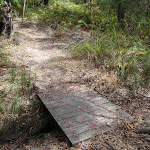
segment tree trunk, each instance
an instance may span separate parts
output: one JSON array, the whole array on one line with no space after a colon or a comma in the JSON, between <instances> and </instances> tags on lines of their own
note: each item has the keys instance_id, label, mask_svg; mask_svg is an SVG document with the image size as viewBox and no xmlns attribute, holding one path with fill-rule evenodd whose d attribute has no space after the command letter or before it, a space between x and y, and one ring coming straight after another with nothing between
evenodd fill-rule
<instances>
[{"instance_id":1,"label":"tree trunk","mask_svg":"<svg viewBox=\"0 0 150 150\"><path fill-rule=\"evenodd\" d=\"M49 0L44 0L44 4L47 5L48 5Z\"/></svg>"},{"instance_id":2,"label":"tree trunk","mask_svg":"<svg viewBox=\"0 0 150 150\"><path fill-rule=\"evenodd\" d=\"M5 0L5 4L6 10L4 16L5 31L5 32L8 37L10 37L13 29L13 17L12 12L11 3L8 4Z\"/></svg>"},{"instance_id":3,"label":"tree trunk","mask_svg":"<svg viewBox=\"0 0 150 150\"><path fill-rule=\"evenodd\" d=\"M26 0L24 0L23 12L22 21L23 23L24 21L24 17L26 5Z\"/></svg>"},{"instance_id":4,"label":"tree trunk","mask_svg":"<svg viewBox=\"0 0 150 150\"><path fill-rule=\"evenodd\" d=\"M3 21L0 21L0 35L2 33L5 27L5 25Z\"/></svg>"},{"instance_id":5,"label":"tree trunk","mask_svg":"<svg viewBox=\"0 0 150 150\"><path fill-rule=\"evenodd\" d=\"M125 26L125 20L124 22L125 14L125 10L124 10L122 2L120 2L119 1L118 6L117 12L118 22L121 26L121 28L124 28Z\"/></svg>"}]
</instances>

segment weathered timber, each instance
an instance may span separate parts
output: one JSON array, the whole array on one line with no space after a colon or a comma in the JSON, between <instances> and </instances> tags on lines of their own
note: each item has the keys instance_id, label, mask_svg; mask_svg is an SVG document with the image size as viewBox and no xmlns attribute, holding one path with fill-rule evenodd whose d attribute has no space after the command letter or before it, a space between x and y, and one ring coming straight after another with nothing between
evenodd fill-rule
<instances>
[{"instance_id":1,"label":"weathered timber","mask_svg":"<svg viewBox=\"0 0 150 150\"><path fill-rule=\"evenodd\" d=\"M95 135L99 134L103 132L108 131L108 129L113 128L116 126L118 119L121 120L131 120L132 118L129 114L123 111L120 107L115 105L106 99L102 97L96 92L84 86L80 87L74 86L73 87L69 87L66 89L51 89L51 92L47 94L38 94L38 96L49 111L55 120L67 137L71 143L73 145L84 140L91 138Z\"/></svg>"}]
</instances>

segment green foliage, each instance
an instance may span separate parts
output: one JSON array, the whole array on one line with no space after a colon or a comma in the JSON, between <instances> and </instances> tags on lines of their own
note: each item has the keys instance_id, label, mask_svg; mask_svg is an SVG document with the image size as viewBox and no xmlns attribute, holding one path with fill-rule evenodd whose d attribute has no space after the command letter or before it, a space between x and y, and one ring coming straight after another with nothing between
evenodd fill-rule
<instances>
[{"instance_id":1,"label":"green foliage","mask_svg":"<svg viewBox=\"0 0 150 150\"><path fill-rule=\"evenodd\" d=\"M40 7L35 9L36 8L29 8L28 10L27 16L31 16L31 18L33 17L37 18L41 21L46 22L51 22L55 21L60 24L64 25L68 27L72 27L73 26L89 28L94 25L91 24L92 20L94 24L96 23L95 21L97 18L97 21L100 20L98 16L99 16L99 12L98 11L93 9L93 13L97 14L97 16L95 15L91 16L91 13L88 6L84 6L84 8L82 5L78 5L72 2L65 2L65 3L61 1L55 1L55 3L51 4L47 7L43 6ZM96 17L94 20L94 18L92 19L92 17Z\"/></svg>"},{"instance_id":2,"label":"green foliage","mask_svg":"<svg viewBox=\"0 0 150 150\"><path fill-rule=\"evenodd\" d=\"M138 88L145 85L149 84L150 78L150 49L146 46L137 37L126 36L125 34L121 33L114 32L110 34L102 34L100 38L97 39L92 41L85 41L77 47L74 47L72 52L73 56L81 57L81 58L85 57L91 61L91 60L95 62L97 64L102 64L106 66L111 68L115 68L121 80L124 81L131 86L137 89Z\"/></svg>"},{"instance_id":3,"label":"green foliage","mask_svg":"<svg viewBox=\"0 0 150 150\"><path fill-rule=\"evenodd\" d=\"M83 41L73 49L73 56L87 57L91 61L98 63L106 64L115 69L122 80L127 81L131 83L135 82L134 86L138 86L141 82L148 83L150 76L149 78L150 62L149 49L150 25L150 5L149 1L143 0L136 1L126 0L87 0L87 4L82 0L71 0L66 2L63 0L50 1L49 6L45 6L42 4L35 7L36 4L40 4L40 0L36 1L36 3L32 3L34 2L30 0L27 3L27 10L26 16L32 20L34 18L42 22L51 22L56 24L56 28L59 24L68 27L81 27L85 29L95 30L99 32L101 37L95 40ZM30 81L27 80L26 75L22 67L21 80L20 84L22 89L30 84ZM23 5L23 1L15 0L16 1L11 1L14 8L21 13ZM118 13L123 13L123 20L124 28L120 28L120 23L118 20ZM16 81L16 74L12 68L11 79L14 84Z\"/></svg>"},{"instance_id":4,"label":"green foliage","mask_svg":"<svg viewBox=\"0 0 150 150\"><path fill-rule=\"evenodd\" d=\"M16 96L16 97L12 102L9 108L8 112L14 114L16 113L16 108L19 107L18 102L19 102L20 92L18 89Z\"/></svg>"},{"instance_id":5,"label":"green foliage","mask_svg":"<svg viewBox=\"0 0 150 150\"><path fill-rule=\"evenodd\" d=\"M31 76L31 72L27 70L26 70L24 65L14 68L11 68L10 76L10 80L14 85L18 87L19 91L24 93L29 91L33 86L33 77Z\"/></svg>"},{"instance_id":6,"label":"green foliage","mask_svg":"<svg viewBox=\"0 0 150 150\"><path fill-rule=\"evenodd\" d=\"M119 24L117 20L118 14L118 12L119 6L121 10L120 9L119 13L121 13L120 10L124 15L123 19L125 26L125 31L129 33L127 34L131 34L135 32L137 32L135 33L139 35L137 36L141 36L145 38L145 37L150 35L149 28L150 28L149 24L150 16L150 1L144 0L133 1L129 0L98 0L97 3L105 13L111 15L113 12L113 17L111 16L107 25L110 26L111 23L112 25L112 22L116 22L115 27L118 28L118 25L116 24ZM114 18L115 17L116 15L116 18ZM117 19L115 20L113 19ZM108 18L107 19L108 21Z\"/></svg>"},{"instance_id":7,"label":"green foliage","mask_svg":"<svg viewBox=\"0 0 150 150\"><path fill-rule=\"evenodd\" d=\"M85 29L95 30L95 32L99 32L100 37L95 40L84 41L80 41L81 43L76 45L73 49L73 56L84 57L88 58L89 61L92 61L98 64L103 64L115 69L120 77L120 79L128 84L128 83L136 88L140 86L148 84L150 77L149 78L150 58L149 49L150 25L150 12L149 14L150 6L150 2L143 0L136 1L126 0L87 0L87 4L82 0L73 0L66 2L61 0L57 0L50 3L48 7L43 6L35 8L31 7L28 10L28 16L33 17L37 19L41 22L50 22L62 25L66 27L81 27ZM122 20L121 20L124 25L121 29L120 23L118 19L118 13L122 13Z\"/></svg>"},{"instance_id":8,"label":"green foliage","mask_svg":"<svg viewBox=\"0 0 150 150\"><path fill-rule=\"evenodd\" d=\"M0 8L0 21L2 21L4 17L4 9L2 8Z\"/></svg>"},{"instance_id":9,"label":"green foliage","mask_svg":"<svg viewBox=\"0 0 150 150\"><path fill-rule=\"evenodd\" d=\"M67 27L82 27L86 29L101 29L101 31L110 31L110 32L115 29L114 28L118 30L120 26L119 26L117 13L120 2L121 4L121 8L125 16L123 21L125 26L124 30L129 34L135 33L142 38L144 38L150 35L149 30L150 32L150 28L149 24L150 22L149 3L148 1L146 5L144 1L139 1L137 4L136 1L126 0L98 0L100 1L93 0L90 4L90 0L85 4L82 3L84 2L79 0L70 2L72 1L65 2L61 0L57 0L52 2L47 7L43 6L44 5L37 7L29 7L26 15L32 19L33 18L39 19L39 21L48 22L56 22Z\"/></svg>"},{"instance_id":10,"label":"green foliage","mask_svg":"<svg viewBox=\"0 0 150 150\"><path fill-rule=\"evenodd\" d=\"M3 101L5 101L1 98L3 97L0 97L0 111L2 111L5 107L3 105ZM2 117L1 115L0 118Z\"/></svg>"},{"instance_id":11,"label":"green foliage","mask_svg":"<svg viewBox=\"0 0 150 150\"><path fill-rule=\"evenodd\" d=\"M105 63L103 62L107 60L105 59L110 59L108 58L112 56L111 55L110 50L111 52L113 45L114 47L114 43L109 41L111 39L107 36L104 35L100 38L95 39L97 40L91 41L86 41L82 43L84 44L81 44L77 47L73 48L73 56L80 56L81 58L85 56L89 59L93 61L95 61L95 63ZM108 57L105 57L106 56Z\"/></svg>"},{"instance_id":12,"label":"green foliage","mask_svg":"<svg viewBox=\"0 0 150 150\"><path fill-rule=\"evenodd\" d=\"M3 47L0 47L0 67L4 67L8 68L7 67L15 66L16 65L12 64L6 55L6 53L5 55L2 51Z\"/></svg>"}]
</instances>

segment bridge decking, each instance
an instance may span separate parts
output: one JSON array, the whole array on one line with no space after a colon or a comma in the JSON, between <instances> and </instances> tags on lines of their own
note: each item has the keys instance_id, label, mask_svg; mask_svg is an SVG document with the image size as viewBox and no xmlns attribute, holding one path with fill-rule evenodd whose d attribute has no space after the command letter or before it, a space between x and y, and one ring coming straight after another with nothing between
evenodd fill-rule
<instances>
[{"instance_id":1,"label":"bridge decking","mask_svg":"<svg viewBox=\"0 0 150 150\"><path fill-rule=\"evenodd\" d=\"M131 116L127 113L122 110L117 106L112 103L106 99L102 97L96 92L84 86L79 87L77 86L73 86L66 89L65 88L52 90L50 93L46 94L38 94L39 97L44 104L67 137L71 143L73 145L74 145L82 141L90 138L97 134L104 132L110 128L114 128L116 124L118 119L121 120L127 120L131 119Z\"/></svg>"}]
</instances>

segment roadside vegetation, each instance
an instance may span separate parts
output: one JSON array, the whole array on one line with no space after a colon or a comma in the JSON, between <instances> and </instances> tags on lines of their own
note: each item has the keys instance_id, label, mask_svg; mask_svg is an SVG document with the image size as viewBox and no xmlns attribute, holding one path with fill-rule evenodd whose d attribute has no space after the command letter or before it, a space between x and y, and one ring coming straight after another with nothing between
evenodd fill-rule
<instances>
[{"instance_id":1,"label":"roadside vegetation","mask_svg":"<svg viewBox=\"0 0 150 150\"><path fill-rule=\"evenodd\" d=\"M150 76L150 25L150 2L146 0L142 1L118 0L105 0L107 1L89 0L85 1L81 0L74 0L64 1L62 0L50 1L48 5L46 6L38 0L36 1L31 1L27 2L26 7L25 14L25 18L31 20L37 20L44 23L53 23L52 27L56 29L60 27L73 29L75 28L79 28L91 33L91 37L74 44L76 46L72 46L72 55L76 57L87 58L94 61L92 63L108 66L117 72L120 79L129 86L130 86L135 90L139 90L143 88L147 88L149 86ZM22 15L23 7L23 2L11 0L14 12L14 16Z\"/></svg>"},{"instance_id":2,"label":"roadside vegetation","mask_svg":"<svg viewBox=\"0 0 150 150\"><path fill-rule=\"evenodd\" d=\"M86 31L91 32L91 38L83 39L80 43L76 43L74 47L72 47L72 55L76 57L85 58L92 60L96 64L107 66L111 69L115 70L118 74L118 76L122 81L135 90L139 90L145 87L146 89L149 85L150 77L150 28L150 3L147 1L130 1L126 0L118 1L120 0L99 1L95 0L86 2L79 0L70 1L66 2L59 0L55 1L51 1L48 6L33 6L33 4L29 3L26 12L26 17L29 19L38 19L40 22L51 23L55 24L54 28L61 26L72 29L73 28L81 28Z\"/></svg>"}]
</instances>

